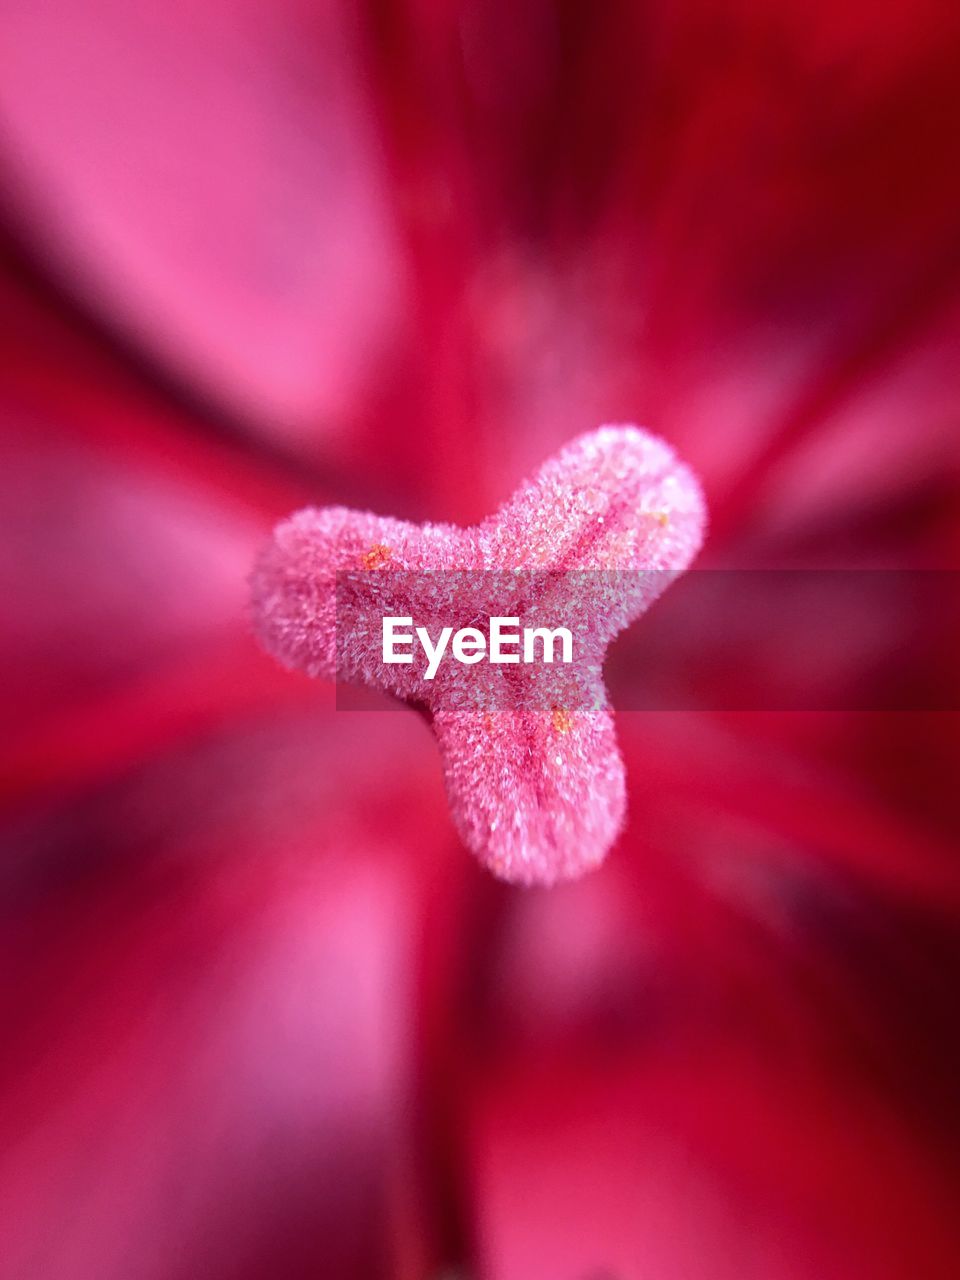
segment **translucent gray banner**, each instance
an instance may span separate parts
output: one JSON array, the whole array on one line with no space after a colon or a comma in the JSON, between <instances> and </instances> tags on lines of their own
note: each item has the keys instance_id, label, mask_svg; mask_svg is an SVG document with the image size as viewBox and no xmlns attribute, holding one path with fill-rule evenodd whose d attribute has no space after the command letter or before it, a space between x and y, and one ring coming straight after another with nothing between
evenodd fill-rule
<instances>
[{"instance_id":1,"label":"translucent gray banner","mask_svg":"<svg viewBox=\"0 0 960 1280\"><path fill-rule=\"evenodd\" d=\"M566 711L610 703L618 710L845 711L960 711L960 574L936 570L691 570L680 576L671 571L375 571L338 574L336 616L337 707L355 710L400 705L364 691L379 690L430 708L478 710L518 706Z\"/></svg>"}]
</instances>

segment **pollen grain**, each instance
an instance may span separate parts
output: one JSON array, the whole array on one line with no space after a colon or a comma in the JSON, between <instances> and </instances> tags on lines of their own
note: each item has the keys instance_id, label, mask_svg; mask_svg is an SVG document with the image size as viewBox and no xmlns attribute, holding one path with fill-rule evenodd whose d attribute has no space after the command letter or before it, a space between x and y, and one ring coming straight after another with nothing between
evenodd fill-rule
<instances>
[{"instance_id":1,"label":"pollen grain","mask_svg":"<svg viewBox=\"0 0 960 1280\"><path fill-rule=\"evenodd\" d=\"M361 567L366 570L376 570L381 568L390 561L392 554L391 550L386 544L376 543L360 556Z\"/></svg>"}]
</instances>

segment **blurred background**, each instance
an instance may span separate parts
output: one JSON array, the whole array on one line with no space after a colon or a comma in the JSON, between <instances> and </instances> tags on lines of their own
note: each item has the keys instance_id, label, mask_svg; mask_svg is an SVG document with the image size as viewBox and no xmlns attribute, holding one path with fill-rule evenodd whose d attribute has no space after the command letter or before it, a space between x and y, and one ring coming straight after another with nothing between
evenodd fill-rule
<instances>
[{"instance_id":1,"label":"blurred background","mask_svg":"<svg viewBox=\"0 0 960 1280\"><path fill-rule=\"evenodd\" d=\"M835 711L724 711L733 667L777 669L776 632L745 617L735 662L718 663L704 710L623 713L617 722L629 774L630 826L602 870L552 891L519 891L487 877L455 840L431 735L414 715L335 712L332 688L277 670L248 632L246 573L275 521L299 505L337 502L416 520L478 520L563 441L602 422L637 421L666 437L702 477L713 521L703 568L955 570L960 560L960 161L960 13L945 1L519 0L0 0L0 688L0 1278L26 1280L953 1280L960 1272L958 720L948 711L843 711L849 657L824 637ZM934 678L956 678L956 613L903 608L899 645L920 646Z\"/></svg>"}]
</instances>

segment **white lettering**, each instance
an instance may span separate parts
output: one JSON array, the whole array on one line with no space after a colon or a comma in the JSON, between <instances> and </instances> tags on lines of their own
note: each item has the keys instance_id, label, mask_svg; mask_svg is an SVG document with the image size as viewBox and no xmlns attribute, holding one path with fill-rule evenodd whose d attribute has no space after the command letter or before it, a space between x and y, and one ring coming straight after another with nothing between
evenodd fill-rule
<instances>
[{"instance_id":1,"label":"white lettering","mask_svg":"<svg viewBox=\"0 0 960 1280\"><path fill-rule=\"evenodd\" d=\"M448 626L442 629L436 645L434 646L425 627L417 627L416 632L428 660L428 664L424 679L433 680L450 638L453 633L453 628Z\"/></svg>"},{"instance_id":2,"label":"white lettering","mask_svg":"<svg viewBox=\"0 0 960 1280\"><path fill-rule=\"evenodd\" d=\"M567 628L560 627L553 630L546 628L525 628L523 636L523 654L525 663L535 662L535 642L538 637L542 641L543 661L547 663L554 663L554 643L558 637L561 643L561 660L565 663L572 662L572 634Z\"/></svg>"},{"instance_id":3,"label":"white lettering","mask_svg":"<svg viewBox=\"0 0 960 1280\"><path fill-rule=\"evenodd\" d=\"M413 640L412 634L396 634L395 627L399 625L412 625L412 617L390 616L384 616L382 630L382 646L383 662L387 664L408 664L414 662L412 653L405 654L396 652L395 645L400 644L412 644Z\"/></svg>"},{"instance_id":4,"label":"white lettering","mask_svg":"<svg viewBox=\"0 0 960 1280\"><path fill-rule=\"evenodd\" d=\"M452 650L454 658L464 664L473 664L483 660L486 653L486 638L480 629L470 627L459 630L454 636Z\"/></svg>"},{"instance_id":5,"label":"white lettering","mask_svg":"<svg viewBox=\"0 0 960 1280\"><path fill-rule=\"evenodd\" d=\"M520 654L510 654L502 652L501 644L520 645L520 633L504 634L503 627L508 626L519 627L519 617L490 617L490 662L495 663L520 663Z\"/></svg>"},{"instance_id":6,"label":"white lettering","mask_svg":"<svg viewBox=\"0 0 960 1280\"><path fill-rule=\"evenodd\" d=\"M385 664L411 664L414 660L414 653L402 651L408 646L412 649L418 641L426 660L424 679L434 680L448 648L456 661L470 666L486 658L494 664L534 663L539 660L549 664L554 663L558 642L560 649L560 661L567 664L573 662L573 643L571 631L565 627L519 628L519 619L515 617L490 617L489 622L489 639L478 627L463 627L455 633L452 626L443 627L434 642L425 626L416 626L414 634L399 629L413 625L412 617L384 616L382 620L382 656ZM522 647L522 654L506 652L504 646ZM538 640L541 653L537 659Z\"/></svg>"}]
</instances>

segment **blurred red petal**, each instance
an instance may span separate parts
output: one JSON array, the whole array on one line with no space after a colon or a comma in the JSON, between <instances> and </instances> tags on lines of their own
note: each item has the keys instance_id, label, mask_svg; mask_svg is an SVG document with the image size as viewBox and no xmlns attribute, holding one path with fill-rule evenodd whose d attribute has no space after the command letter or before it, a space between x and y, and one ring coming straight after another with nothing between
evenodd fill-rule
<instances>
[{"instance_id":1,"label":"blurred red petal","mask_svg":"<svg viewBox=\"0 0 960 1280\"><path fill-rule=\"evenodd\" d=\"M20 822L16 857L4 859L3 1020L0 1180L5 1190L0 1248L11 1276L50 1275L78 1280L209 1276L370 1277L390 1274L392 1181L409 1162L407 1112L413 1067L422 876L443 883L433 870L453 865L427 816L442 803L438 773L416 744L424 729L413 720L389 715L372 742L363 731L349 735L379 784L360 813L345 782L354 759L323 723L285 716L158 760L128 778ZM400 834L403 815L414 796L424 818L416 850Z\"/></svg>"},{"instance_id":2,"label":"blurred red petal","mask_svg":"<svg viewBox=\"0 0 960 1280\"><path fill-rule=\"evenodd\" d=\"M644 1280L651 1275L689 1280L900 1280L909 1274L944 1280L954 1275L960 1242L951 1218L951 1180L891 1113L835 1076L811 1074L749 1054L704 1045L615 1064L569 1060L560 1071L536 1062L483 1088L471 1142L481 1274L491 1280L522 1280L545 1273L555 1280Z\"/></svg>"},{"instance_id":3,"label":"blurred red petal","mask_svg":"<svg viewBox=\"0 0 960 1280\"><path fill-rule=\"evenodd\" d=\"M179 374L228 406L273 431L313 434L340 420L369 375L369 360L388 334L400 296L398 253L361 66L359 23L347 6L232 0L130 6L111 0L87 0L78 4L7 5L1 69L0 120L17 181L9 195L14 213L39 253L78 295Z\"/></svg>"}]
</instances>

